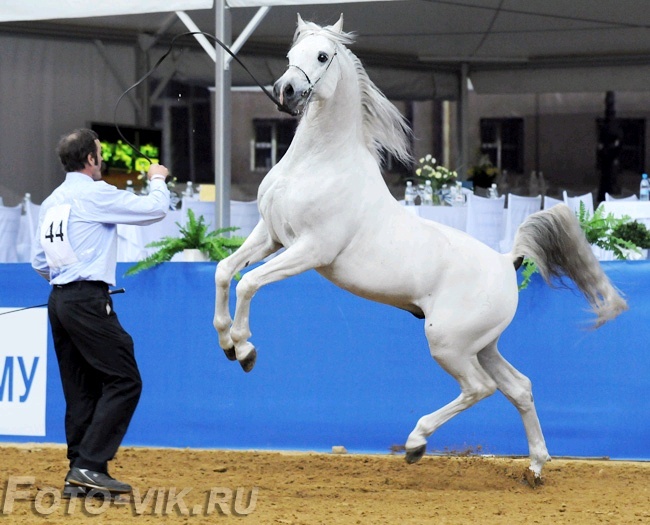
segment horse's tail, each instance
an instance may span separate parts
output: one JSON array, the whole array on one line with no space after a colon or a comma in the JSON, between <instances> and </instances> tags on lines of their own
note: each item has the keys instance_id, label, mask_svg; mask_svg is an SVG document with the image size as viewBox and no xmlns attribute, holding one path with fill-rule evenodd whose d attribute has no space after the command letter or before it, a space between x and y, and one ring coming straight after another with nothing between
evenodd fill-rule
<instances>
[{"instance_id":1,"label":"horse's tail","mask_svg":"<svg viewBox=\"0 0 650 525\"><path fill-rule=\"evenodd\" d=\"M597 316L595 327L613 319L628 308L627 303L613 286L601 267L600 263L594 255L574 213L565 204L559 204L549 209L537 212L527 218L517 231L511 253L514 262L522 257L528 257L534 261L546 282L550 284L551 278L567 276L574 281L586 298Z\"/></svg>"}]
</instances>

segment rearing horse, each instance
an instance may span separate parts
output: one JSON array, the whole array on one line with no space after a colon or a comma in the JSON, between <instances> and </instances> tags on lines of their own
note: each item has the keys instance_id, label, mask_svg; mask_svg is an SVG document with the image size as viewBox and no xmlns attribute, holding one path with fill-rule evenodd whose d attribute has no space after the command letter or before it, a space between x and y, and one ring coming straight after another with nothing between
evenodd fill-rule
<instances>
[{"instance_id":1,"label":"rearing horse","mask_svg":"<svg viewBox=\"0 0 650 525\"><path fill-rule=\"evenodd\" d=\"M379 162L382 148L401 159L408 160L409 129L402 117L370 80L357 57L346 48L352 35L342 32L342 18L333 26L322 27L299 19L293 45L288 54L289 67L273 87L285 111L302 116L293 141L284 157L271 169L260 185L258 196L261 219L239 250L218 264L216 272L216 304L214 322L220 344L229 359L238 361L246 372L253 368L256 357L249 326L250 302L261 286L313 269L338 286L364 298L396 306L424 319L424 330L432 357L460 383L461 394L444 407L420 418L406 442L406 460L413 464L425 454L427 438L446 421L499 389L520 411L528 440L533 480L539 479L549 457L533 401L530 381L503 358L496 347L500 336L512 320L519 302L515 267L525 257L533 258L545 280L564 275L575 281L597 315L596 326L606 322L628 308L595 259L574 214L564 204L532 215L519 228L511 253L500 254L465 233L409 214L391 195L381 175ZM237 271L282 249L286 250L244 275L236 287L237 302L233 321L229 311L229 284Z\"/></svg>"}]
</instances>

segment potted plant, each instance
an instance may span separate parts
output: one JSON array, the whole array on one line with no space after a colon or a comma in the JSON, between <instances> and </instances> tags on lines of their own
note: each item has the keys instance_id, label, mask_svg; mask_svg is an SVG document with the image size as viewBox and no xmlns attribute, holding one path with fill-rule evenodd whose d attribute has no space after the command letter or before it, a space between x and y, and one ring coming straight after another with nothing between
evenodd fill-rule
<instances>
[{"instance_id":1,"label":"potted plant","mask_svg":"<svg viewBox=\"0 0 650 525\"><path fill-rule=\"evenodd\" d=\"M246 238L237 236L229 237L223 235L228 232L233 232L240 228L234 227L223 228L208 232L208 228L205 224L203 215L196 218L193 210L188 209L188 220L185 226L181 226L177 221L180 237L166 237L146 245L147 247L158 248L158 250L128 269L125 275L132 275L141 271L171 260L174 255L181 252L190 251L189 256L185 260L204 260L219 261L225 258L238 249L243 243ZM204 257L196 257L199 252Z\"/></svg>"},{"instance_id":2,"label":"potted plant","mask_svg":"<svg viewBox=\"0 0 650 525\"><path fill-rule=\"evenodd\" d=\"M468 180L472 181L475 187L488 188L496 181L496 178L499 173L499 169L493 165L487 155L482 155L479 160L477 165L470 168L468 172Z\"/></svg>"},{"instance_id":3,"label":"potted plant","mask_svg":"<svg viewBox=\"0 0 650 525\"><path fill-rule=\"evenodd\" d=\"M627 222L621 223L612 230L612 234L616 237L631 243L641 250L640 256L643 259L647 258L648 250L650 247L650 232L644 224L634 220Z\"/></svg>"}]
</instances>

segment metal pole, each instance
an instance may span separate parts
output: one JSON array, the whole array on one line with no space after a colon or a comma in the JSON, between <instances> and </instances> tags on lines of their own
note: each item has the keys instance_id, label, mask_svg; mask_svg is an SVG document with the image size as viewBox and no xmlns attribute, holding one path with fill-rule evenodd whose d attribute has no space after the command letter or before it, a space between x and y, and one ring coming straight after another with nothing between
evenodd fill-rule
<instances>
[{"instance_id":1,"label":"metal pole","mask_svg":"<svg viewBox=\"0 0 650 525\"><path fill-rule=\"evenodd\" d=\"M468 106L468 75L469 67L467 63L462 63L459 75L459 98L457 107L458 145L458 163L457 168L459 176L463 180L467 180L468 171L469 167L468 162L469 157L468 152L469 143L468 132L469 125Z\"/></svg>"},{"instance_id":2,"label":"metal pole","mask_svg":"<svg viewBox=\"0 0 650 525\"><path fill-rule=\"evenodd\" d=\"M230 226L230 196L231 172L231 72L228 66L227 54L219 45L216 50L214 104L214 145L215 167L215 187L216 191L215 206L215 228L222 228ZM231 30L231 15L225 0L215 0L215 36L225 44L230 45L232 37Z\"/></svg>"}]
</instances>

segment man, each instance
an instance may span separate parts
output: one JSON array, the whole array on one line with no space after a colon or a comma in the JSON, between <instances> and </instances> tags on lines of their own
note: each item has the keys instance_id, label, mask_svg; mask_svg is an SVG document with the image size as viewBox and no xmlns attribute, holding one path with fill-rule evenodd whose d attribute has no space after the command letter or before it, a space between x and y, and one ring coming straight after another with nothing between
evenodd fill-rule
<instances>
[{"instance_id":1,"label":"man","mask_svg":"<svg viewBox=\"0 0 650 525\"><path fill-rule=\"evenodd\" d=\"M63 497L84 496L92 489L117 494L131 492L131 486L108 475L108 461L114 457L126 432L141 393L141 380L134 354L132 338L121 326L114 311L108 288L116 283L117 237L116 224L149 224L163 219L169 207L169 192L165 183L168 170L163 165L152 164L148 172L150 193L146 196L139 196L116 188L101 180L102 154L97 134L89 129L78 129L62 137L56 150L67 174L65 180L42 204L39 216L38 238L34 244L32 254L32 267L50 282L52 289L48 303L48 312L66 403L65 427L70 469L65 479Z\"/></svg>"}]
</instances>

